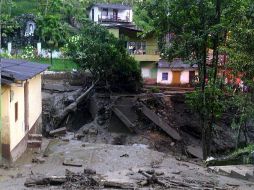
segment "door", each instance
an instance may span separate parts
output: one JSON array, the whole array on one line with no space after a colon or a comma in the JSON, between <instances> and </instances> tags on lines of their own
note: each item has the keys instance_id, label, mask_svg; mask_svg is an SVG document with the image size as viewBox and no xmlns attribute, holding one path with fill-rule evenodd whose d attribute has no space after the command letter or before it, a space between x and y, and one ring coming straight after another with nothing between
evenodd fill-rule
<instances>
[{"instance_id":1,"label":"door","mask_svg":"<svg viewBox=\"0 0 254 190\"><path fill-rule=\"evenodd\" d=\"M190 84L194 84L195 80L195 71L189 71L189 82Z\"/></svg>"},{"instance_id":2,"label":"door","mask_svg":"<svg viewBox=\"0 0 254 190\"><path fill-rule=\"evenodd\" d=\"M181 71L175 71L171 72L173 73L172 85L180 85L180 81Z\"/></svg>"},{"instance_id":3,"label":"door","mask_svg":"<svg viewBox=\"0 0 254 190\"><path fill-rule=\"evenodd\" d=\"M25 125L25 131L28 131L29 129L29 82L26 82L24 85L24 115L25 119L24 117Z\"/></svg>"},{"instance_id":4,"label":"door","mask_svg":"<svg viewBox=\"0 0 254 190\"><path fill-rule=\"evenodd\" d=\"M92 9L92 21L94 21L94 9Z\"/></svg>"},{"instance_id":5,"label":"door","mask_svg":"<svg viewBox=\"0 0 254 190\"><path fill-rule=\"evenodd\" d=\"M116 21L118 20L118 10L114 9L113 10L113 20Z\"/></svg>"}]
</instances>

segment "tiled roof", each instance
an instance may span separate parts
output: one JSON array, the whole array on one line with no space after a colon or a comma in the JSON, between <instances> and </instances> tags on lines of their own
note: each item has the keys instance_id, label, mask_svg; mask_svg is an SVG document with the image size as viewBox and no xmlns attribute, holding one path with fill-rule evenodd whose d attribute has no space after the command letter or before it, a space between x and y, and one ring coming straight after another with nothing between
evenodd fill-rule
<instances>
[{"instance_id":1,"label":"tiled roof","mask_svg":"<svg viewBox=\"0 0 254 190\"><path fill-rule=\"evenodd\" d=\"M11 83L17 81L22 81L33 78L33 77L42 72L46 70L50 66L48 65L29 62L22 60L2 59L1 62L1 69L2 83L6 84Z\"/></svg>"},{"instance_id":2,"label":"tiled roof","mask_svg":"<svg viewBox=\"0 0 254 190\"><path fill-rule=\"evenodd\" d=\"M181 59L176 59L171 62L169 62L165 60L161 59L162 60L159 60L158 64L158 68L164 68L179 69L192 69L197 68L199 67L195 64L193 65L184 63Z\"/></svg>"}]
</instances>

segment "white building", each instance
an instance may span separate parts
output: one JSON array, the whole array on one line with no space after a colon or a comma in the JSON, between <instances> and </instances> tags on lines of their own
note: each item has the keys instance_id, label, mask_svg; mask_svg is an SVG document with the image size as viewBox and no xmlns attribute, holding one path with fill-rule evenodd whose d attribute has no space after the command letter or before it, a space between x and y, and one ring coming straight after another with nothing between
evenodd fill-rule
<instances>
[{"instance_id":1,"label":"white building","mask_svg":"<svg viewBox=\"0 0 254 190\"><path fill-rule=\"evenodd\" d=\"M89 10L89 16L90 20L94 21L94 22L107 25L107 24L112 23L124 23L122 24L131 23L133 20L133 14L132 9L130 6L121 4L112 4L100 3L96 3L98 4L94 4Z\"/></svg>"},{"instance_id":2,"label":"white building","mask_svg":"<svg viewBox=\"0 0 254 190\"><path fill-rule=\"evenodd\" d=\"M157 80L157 84L165 84L169 85L178 86L190 84L196 81L196 77L198 74L198 67L195 63L195 65L186 64L180 59L175 59L175 60L171 62L167 62L166 60L160 60L158 63Z\"/></svg>"}]
</instances>

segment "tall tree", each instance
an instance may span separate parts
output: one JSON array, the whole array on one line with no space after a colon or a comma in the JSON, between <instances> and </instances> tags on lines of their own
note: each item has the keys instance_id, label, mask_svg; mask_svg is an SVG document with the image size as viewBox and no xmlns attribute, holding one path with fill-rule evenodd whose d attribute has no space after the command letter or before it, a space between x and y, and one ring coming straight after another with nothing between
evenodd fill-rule
<instances>
[{"instance_id":1,"label":"tall tree","mask_svg":"<svg viewBox=\"0 0 254 190\"><path fill-rule=\"evenodd\" d=\"M247 9L252 3L248 0L235 0L231 1L227 0L173 0L169 1L165 0L148 0L139 3L137 10L136 22L147 31L155 32L160 39L160 49L164 58L170 60L180 57L190 64L197 63L199 70L199 84L196 89L196 92L189 97L193 105L200 114L202 126L203 158L205 159L209 156L211 151L210 147L212 135L212 130L215 123L216 119L224 110L223 98L224 94L220 85L222 80L218 75L218 70L220 66L219 55L225 48L229 31L232 31L233 35L240 35L239 31L248 26L247 21L244 23L242 19L246 17ZM165 36L169 33L174 33L174 40L170 41L170 44L166 43ZM249 43L242 43L240 50L245 52L252 47ZM209 49L212 49L212 60L208 62ZM233 58L237 55L237 51L231 48ZM248 29L249 37L252 30ZM236 44L240 44L234 37ZM243 55L238 51L238 56Z\"/></svg>"}]
</instances>

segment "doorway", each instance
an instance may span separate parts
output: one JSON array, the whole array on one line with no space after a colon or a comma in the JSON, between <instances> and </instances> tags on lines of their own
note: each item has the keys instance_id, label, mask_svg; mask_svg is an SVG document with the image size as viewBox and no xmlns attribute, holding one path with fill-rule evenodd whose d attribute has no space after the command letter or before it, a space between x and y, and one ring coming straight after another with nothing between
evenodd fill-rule
<instances>
[{"instance_id":1,"label":"doorway","mask_svg":"<svg viewBox=\"0 0 254 190\"><path fill-rule=\"evenodd\" d=\"M181 71L173 71L172 74L173 74L172 85L180 85L180 81Z\"/></svg>"},{"instance_id":2,"label":"doorway","mask_svg":"<svg viewBox=\"0 0 254 190\"><path fill-rule=\"evenodd\" d=\"M113 20L116 21L118 20L118 10L117 9L113 9Z\"/></svg>"},{"instance_id":3,"label":"doorway","mask_svg":"<svg viewBox=\"0 0 254 190\"><path fill-rule=\"evenodd\" d=\"M189 71L189 82L190 84L194 84L195 80L195 71Z\"/></svg>"}]
</instances>

